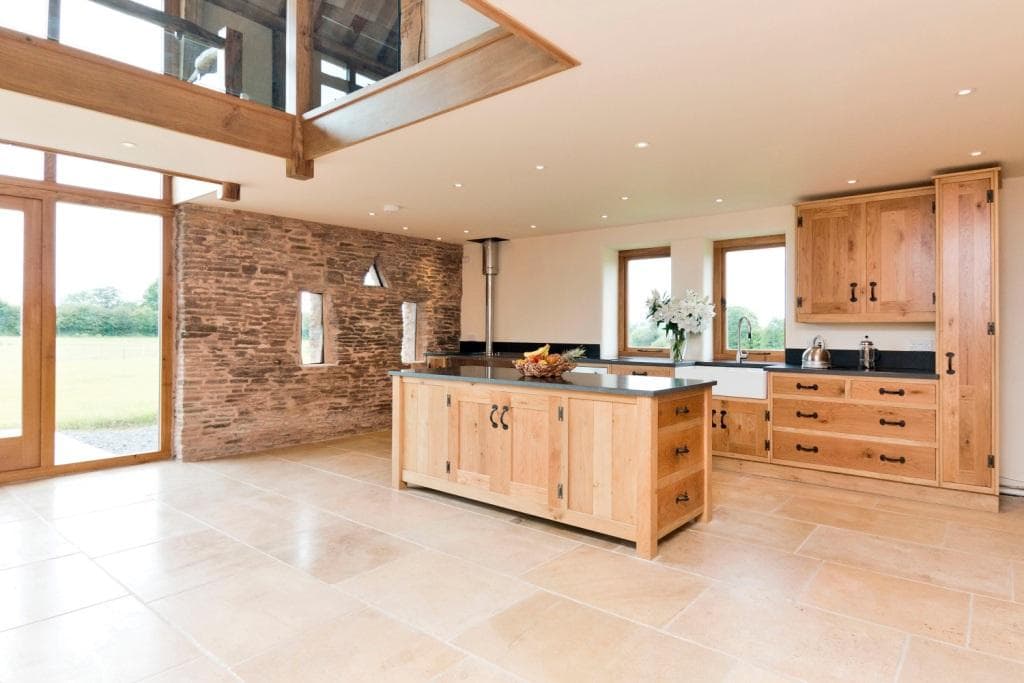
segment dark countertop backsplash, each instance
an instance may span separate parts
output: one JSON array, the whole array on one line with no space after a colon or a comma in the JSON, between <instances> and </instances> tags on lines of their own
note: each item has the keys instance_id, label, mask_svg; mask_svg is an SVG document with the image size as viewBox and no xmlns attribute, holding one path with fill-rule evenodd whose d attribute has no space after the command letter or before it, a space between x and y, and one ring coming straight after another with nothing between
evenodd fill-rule
<instances>
[{"instance_id":1,"label":"dark countertop backsplash","mask_svg":"<svg viewBox=\"0 0 1024 683\"><path fill-rule=\"evenodd\" d=\"M876 371L935 373L935 351L901 351L877 350ZM831 356L831 364L833 369L844 369L855 370L859 368L859 349L829 349ZM804 349L787 348L785 354L785 364L790 365L800 366Z\"/></svg>"}]
</instances>

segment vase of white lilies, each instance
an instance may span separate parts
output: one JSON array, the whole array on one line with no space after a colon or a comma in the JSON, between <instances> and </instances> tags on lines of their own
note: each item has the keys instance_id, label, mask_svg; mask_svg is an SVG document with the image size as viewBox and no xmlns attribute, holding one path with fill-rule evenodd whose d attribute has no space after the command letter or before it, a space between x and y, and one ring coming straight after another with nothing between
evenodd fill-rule
<instances>
[{"instance_id":1,"label":"vase of white lilies","mask_svg":"<svg viewBox=\"0 0 1024 683\"><path fill-rule=\"evenodd\" d=\"M684 358L689 336L701 334L708 329L715 314L715 307L709 296L701 296L689 288L682 297L673 298L669 295L653 291L647 302L649 319L653 321L667 333L670 342L672 360L678 362Z\"/></svg>"}]
</instances>

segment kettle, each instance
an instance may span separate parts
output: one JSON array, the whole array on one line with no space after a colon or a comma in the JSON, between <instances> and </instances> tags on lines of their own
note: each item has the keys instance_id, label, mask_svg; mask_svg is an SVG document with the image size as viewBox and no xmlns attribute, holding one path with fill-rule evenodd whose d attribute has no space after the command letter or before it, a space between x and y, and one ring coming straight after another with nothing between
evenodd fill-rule
<instances>
[{"instance_id":1,"label":"kettle","mask_svg":"<svg viewBox=\"0 0 1024 683\"><path fill-rule=\"evenodd\" d=\"M826 349L825 341L821 335L816 335L812 341L811 346L803 352L801 365L804 368L819 369L827 369L831 367L831 353Z\"/></svg>"}]
</instances>

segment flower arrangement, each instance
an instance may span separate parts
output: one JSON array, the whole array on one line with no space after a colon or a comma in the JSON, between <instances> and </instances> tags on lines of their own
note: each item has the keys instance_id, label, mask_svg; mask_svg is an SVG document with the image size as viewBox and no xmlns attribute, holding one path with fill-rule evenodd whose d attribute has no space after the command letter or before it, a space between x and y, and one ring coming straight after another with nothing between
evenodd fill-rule
<instances>
[{"instance_id":1,"label":"flower arrangement","mask_svg":"<svg viewBox=\"0 0 1024 683\"><path fill-rule=\"evenodd\" d=\"M699 335L708 329L716 313L710 296L700 296L693 289L688 289L681 298L673 298L667 294L661 294L655 289L647 301L649 319L653 321L667 333L671 342L671 353L674 361L680 361L685 354L689 334Z\"/></svg>"}]
</instances>

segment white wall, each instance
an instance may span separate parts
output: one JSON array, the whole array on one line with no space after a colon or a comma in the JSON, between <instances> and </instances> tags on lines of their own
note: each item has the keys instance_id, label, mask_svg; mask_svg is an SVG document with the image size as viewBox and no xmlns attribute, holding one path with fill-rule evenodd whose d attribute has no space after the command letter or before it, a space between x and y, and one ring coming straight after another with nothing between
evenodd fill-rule
<instances>
[{"instance_id":1,"label":"white wall","mask_svg":"<svg viewBox=\"0 0 1024 683\"><path fill-rule=\"evenodd\" d=\"M796 216L791 205L766 209L566 234L512 240L501 245L499 274L495 290L495 340L500 341L525 341L571 343L601 343L607 353L617 347L617 250L670 244L673 261L673 292L691 288L710 293L710 245L713 240L760 235L786 233L789 246L793 244ZM1002 475L1024 484L1024 378L1024 177L1006 179L1000 195L1001 384ZM816 332L823 334L832 347L854 349L864 334L869 334L880 350L934 350L935 336L932 324L876 325L811 325L794 323L794 250L790 247L787 283L787 347L805 347ZM483 340L483 283L479 244L466 244L463 275L462 339ZM691 341L688 357L711 357L710 334L707 339Z\"/></svg>"},{"instance_id":2,"label":"white wall","mask_svg":"<svg viewBox=\"0 0 1024 683\"><path fill-rule=\"evenodd\" d=\"M461 0L424 0L424 14L425 48L427 57L431 57L479 35L497 26L494 22L463 3Z\"/></svg>"}]
</instances>

